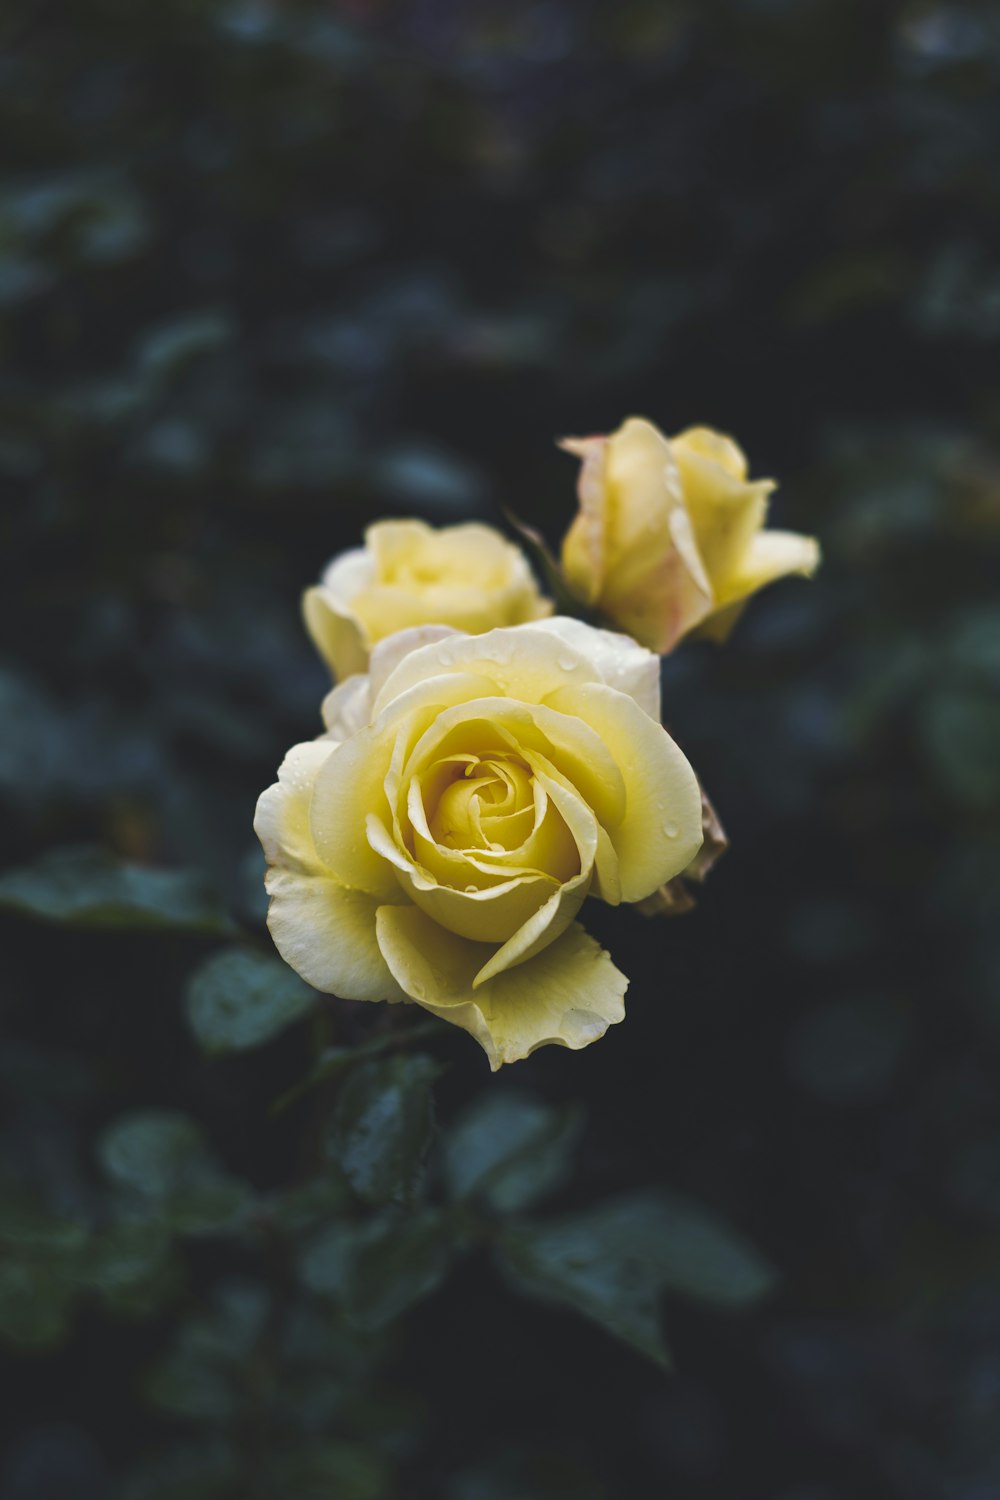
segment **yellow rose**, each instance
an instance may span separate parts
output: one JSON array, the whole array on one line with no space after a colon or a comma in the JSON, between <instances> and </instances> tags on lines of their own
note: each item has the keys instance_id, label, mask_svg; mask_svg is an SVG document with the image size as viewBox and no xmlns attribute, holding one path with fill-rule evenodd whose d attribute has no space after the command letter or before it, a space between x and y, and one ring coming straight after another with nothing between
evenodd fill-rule
<instances>
[{"instance_id":1,"label":"yellow rose","mask_svg":"<svg viewBox=\"0 0 1000 1500\"><path fill-rule=\"evenodd\" d=\"M552 603L542 597L523 553L492 528L475 522L437 529L417 520L378 522L367 530L364 547L348 551L331 561L319 586L308 589L303 600L304 619L314 642L339 681L366 668L371 648L382 639L404 629L425 624L445 624L474 634L551 615Z\"/></svg>"},{"instance_id":2,"label":"yellow rose","mask_svg":"<svg viewBox=\"0 0 1000 1500\"><path fill-rule=\"evenodd\" d=\"M562 561L569 584L581 597L650 648L664 654L694 628L717 641L725 638L752 593L785 574L813 574L820 559L816 540L796 533L764 529L769 495L776 485L770 480L749 481L746 456L733 440L708 428L690 428L671 440L645 419L630 418L612 436L565 440L562 446L582 460L579 487L580 509L563 542Z\"/></svg>"},{"instance_id":3,"label":"yellow rose","mask_svg":"<svg viewBox=\"0 0 1000 1500\"><path fill-rule=\"evenodd\" d=\"M623 636L558 618L470 636L435 626L404 632L375 647L369 674L352 677L333 690L323 705L327 736L293 748L258 805L255 826L268 860L269 927L281 955L315 988L359 1001L412 1001L473 1034L495 1069L547 1043L582 1048L622 1018L627 979L574 920L587 894L613 904L641 901L690 864L702 841L701 799L694 773L660 723L659 659Z\"/></svg>"}]
</instances>

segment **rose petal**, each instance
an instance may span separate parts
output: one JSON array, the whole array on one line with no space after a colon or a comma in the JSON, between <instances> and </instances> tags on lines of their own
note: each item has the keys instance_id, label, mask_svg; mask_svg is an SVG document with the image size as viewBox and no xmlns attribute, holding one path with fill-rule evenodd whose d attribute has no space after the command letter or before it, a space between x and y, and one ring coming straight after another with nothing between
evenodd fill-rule
<instances>
[{"instance_id":1,"label":"rose petal","mask_svg":"<svg viewBox=\"0 0 1000 1500\"><path fill-rule=\"evenodd\" d=\"M550 759L565 775L606 827L616 826L626 814L626 792L622 773L603 733L603 699L597 729L574 706L567 711L531 702L518 702L509 698L485 698L457 704L441 712L416 743L400 771L400 786L435 760L459 750L486 757L495 751L538 752ZM596 687L628 706L630 717L641 714L648 724L659 730L632 699L596 683L582 685ZM552 703L557 703L565 688L549 694ZM564 701L574 703L582 701L571 696ZM388 791L391 798L394 794L394 783Z\"/></svg>"},{"instance_id":2,"label":"rose petal","mask_svg":"<svg viewBox=\"0 0 1000 1500\"><path fill-rule=\"evenodd\" d=\"M686 867L702 843L701 799L698 784L689 762L664 729L640 710L633 700L603 685L588 684L566 688L552 699L553 706L568 714L578 714L596 726L624 781L626 792L625 815L620 825L604 824L619 857L622 900L629 902L641 900Z\"/></svg>"},{"instance_id":3,"label":"rose petal","mask_svg":"<svg viewBox=\"0 0 1000 1500\"><path fill-rule=\"evenodd\" d=\"M775 487L774 481L764 480L751 483L746 480L746 460L731 439L704 429L690 429L671 441L671 451L678 469L685 507L692 524L700 557L711 581L716 607L729 599L729 581L738 570L754 538L765 522L769 495Z\"/></svg>"},{"instance_id":4,"label":"rose petal","mask_svg":"<svg viewBox=\"0 0 1000 1500\"><path fill-rule=\"evenodd\" d=\"M514 629L499 629L473 636L458 636L432 644L409 654L383 684L373 706L379 713L393 700L428 678L452 671L476 673L493 682L493 694L531 703L543 702L546 695L570 679L582 681L603 681L600 669L583 648L552 633L545 622L537 622Z\"/></svg>"},{"instance_id":5,"label":"rose petal","mask_svg":"<svg viewBox=\"0 0 1000 1500\"><path fill-rule=\"evenodd\" d=\"M321 866L313 838L309 815L313 788L317 775L335 747L329 740L321 739L292 746L278 770L278 781L262 793L257 804L254 827L269 863L309 872L319 871Z\"/></svg>"},{"instance_id":6,"label":"rose petal","mask_svg":"<svg viewBox=\"0 0 1000 1500\"><path fill-rule=\"evenodd\" d=\"M278 782L263 793L258 802L254 826L271 866L264 881L271 898L267 922L279 952L314 988L359 1000L405 999L390 973L375 940L375 901L370 897L343 889L324 871L313 839L309 813L315 779L335 748L329 741L321 740L294 746L280 767Z\"/></svg>"},{"instance_id":7,"label":"rose petal","mask_svg":"<svg viewBox=\"0 0 1000 1500\"><path fill-rule=\"evenodd\" d=\"M362 892L344 889L331 879L284 869L271 869L264 882L271 897L267 924L281 956L310 984L320 991L359 1001L399 1001L407 998L390 972L376 940L376 899Z\"/></svg>"},{"instance_id":8,"label":"rose petal","mask_svg":"<svg viewBox=\"0 0 1000 1500\"><path fill-rule=\"evenodd\" d=\"M609 1026L625 1018L623 999L628 982L604 950L576 924L531 960L486 981L474 993L471 986L482 965L483 946L442 932L426 915L412 907L382 907L377 914L377 939L388 964L404 992L426 1009L470 1032L482 1045L495 1072L502 1064L522 1059L541 1046L552 1042L577 1050L602 1036Z\"/></svg>"},{"instance_id":9,"label":"rose petal","mask_svg":"<svg viewBox=\"0 0 1000 1500\"><path fill-rule=\"evenodd\" d=\"M562 616L556 616L536 623L535 628L555 635L595 666L606 684L632 697L646 713L659 723L661 712L660 660L658 656L626 635L590 626L581 621Z\"/></svg>"},{"instance_id":10,"label":"rose petal","mask_svg":"<svg viewBox=\"0 0 1000 1500\"><path fill-rule=\"evenodd\" d=\"M311 825L317 851L324 865L341 884L389 899L397 887L390 867L369 846L365 828L365 816L370 813L391 818L393 812L386 794L386 782L397 744L396 719L403 718L411 735L438 719L442 710L482 689L480 679L448 675L423 684L411 697L395 700L390 711L346 741L333 747L312 791Z\"/></svg>"},{"instance_id":11,"label":"rose petal","mask_svg":"<svg viewBox=\"0 0 1000 1500\"><path fill-rule=\"evenodd\" d=\"M380 819L369 814L367 831L370 844L385 860L388 868L394 869L401 890L444 929L486 944L504 943L547 902L559 885L548 875L518 875L493 886L458 889L440 884L425 868L419 865L396 843Z\"/></svg>"},{"instance_id":12,"label":"rose petal","mask_svg":"<svg viewBox=\"0 0 1000 1500\"><path fill-rule=\"evenodd\" d=\"M585 457L579 483L580 509L563 542L562 560L570 585L643 644L659 652L669 650L678 638L711 611L712 594L690 527L685 525L685 501L670 443L654 425L643 418L630 418L604 442L599 458L591 443L562 445Z\"/></svg>"},{"instance_id":13,"label":"rose petal","mask_svg":"<svg viewBox=\"0 0 1000 1500\"><path fill-rule=\"evenodd\" d=\"M326 569L318 586L307 590L302 601L303 616L309 635L339 681L366 670L369 644L363 628L350 604L351 599L371 581L374 569L372 558L364 549L352 549L335 558Z\"/></svg>"},{"instance_id":14,"label":"rose petal","mask_svg":"<svg viewBox=\"0 0 1000 1500\"><path fill-rule=\"evenodd\" d=\"M322 717L329 738L339 743L347 739L368 725L371 715L371 695L369 677L363 673L350 676L327 694L321 706Z\"/></svg>"},{"instance_id":15,"label":"rose petal","mask_svg":"<svg viewBox=\"0 0 1000 1500\"><path fill-rule=\"evenodd\" d=\"M461 633L449 625L427 624L413 626L380 640L372 649L369 667L370 694L373 703L381 691L383 685L406 656L426 645L430 645Z\"/></svg>"}]
</instances>

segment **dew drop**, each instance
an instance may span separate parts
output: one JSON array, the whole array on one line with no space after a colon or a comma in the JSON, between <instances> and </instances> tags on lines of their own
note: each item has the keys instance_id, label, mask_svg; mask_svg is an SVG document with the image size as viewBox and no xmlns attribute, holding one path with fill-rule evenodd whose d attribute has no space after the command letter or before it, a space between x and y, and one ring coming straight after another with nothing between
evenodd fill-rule
<instances>
[{"instance_id":1,"label":"dew drop","mask_svg":"<svg viewBox=\"0 0 1000 1500\"><path fill-rule=\"evenodd\" d=\"M478 890L477 886L473 884L470 884L465 886L465 893L469 894L473 894Z\"/></svg>"},{"instance_id":2,"label":"dew drop","mask_svg":"<svg viewBox=\"0 0 1000 1500\"><path fill-rule=\"evenodd\" d=\"M665 836L672 839L677 837L679 831L677 825L672 822L668 822L663 827L663 832Z\"/></svg>"},{"instance_id":3,"label":"dew drop","mask_svg":"<svg viewBox=\"0 0 1000 1500\"><path fill-rule=\"evenodd\" d=\"M578 664L575 658L565 656L558 659L557 665L560 669L567 672L571 672L577 669Z\"/></svg>"}]
</instances>

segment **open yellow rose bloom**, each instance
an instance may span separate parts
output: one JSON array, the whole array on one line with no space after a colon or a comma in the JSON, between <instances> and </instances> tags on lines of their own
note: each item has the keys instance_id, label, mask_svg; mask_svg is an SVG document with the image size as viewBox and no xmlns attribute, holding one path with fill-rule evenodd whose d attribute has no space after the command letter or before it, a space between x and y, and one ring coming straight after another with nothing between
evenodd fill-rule
<instances>
[{"instance_id":1,"label":"open yellow rose bloom","mask_svg":"<svg viewBox=\"0 0 1000 1500\"><path fill-rule=\"evenodd\" d=\"M330 563L319 585L307 590L303 600L304 620L315 644L338 680L366 669L371 647L399 630L426 624L442 624L473 633L537 619L552 614L552 602L542 597L523 553L493 528L474 522L436 529L421 521L408 519L378 522L367 529L364 547L344 552Z\"/></svg>"},{"instance_id":2,"label":"open yellow rose bloom","mask_svg":"<svg viewBox=\"0 0 1000 1500\"><path fill-rule=\"evenodd\" d=\"M749 597L760 588L786 574L813 574L820 559L816 540L796 533L764 529L769 495L775 486L772 480L750 481L745 455L733 440L708 428L690 428L671 440L645 419L630 418L611 436L566 440L563 446L582 460L579 485L580 510L563 542L562 562L569 584L581 598L653 651L669 652L680 638L694 630L718 640L725 638Z\"/></svg>"},{"instance_id":3,"label":"open yellow rose bloom","mask_svg":"<svg viewBox=\"0 0 1000 1500\"><path fill-rule=\"evenodd\" d=\"M369 673L348 677L324 703L325 736L290 750L275 784L260 797L255 825L268 859L269 927L283 957L314 987L355 1000L411 1001L472 1033L495 1069L547 1043L582 1048L622 1018L627 979L575 920L588 894L613 904L641 901L687 867L703 841L700 790L687 760L660 724L659 659L626 637L558 617L469 636L439 627L403 631L373 649Z\"/></svg>"}]
</instances>

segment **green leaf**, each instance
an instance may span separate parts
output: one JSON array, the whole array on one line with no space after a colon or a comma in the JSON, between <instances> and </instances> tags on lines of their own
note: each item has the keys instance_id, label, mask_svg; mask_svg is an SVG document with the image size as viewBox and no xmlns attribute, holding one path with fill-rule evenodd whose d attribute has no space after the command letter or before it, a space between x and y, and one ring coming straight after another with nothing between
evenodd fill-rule
<instances>
[{"instance_id":1,"label":"green leaf","mask_svg":"<svg viewBox=\"0 0 1000 1500\"><path fill-rule=\"evenodd\" d=\"M444 1500L549 1500L608 1500L608 1492L601 1480L582 1459L558 1452L543 1444L536 1449L514 1440L485 1458L477 1457L472 1466L459 1472L448 1482Z\"/></svg>"},{"instance_id":2,"label":"green leaf","mask_svg":"<svg viewBox=\"0 0 1000 1500\"><path fill-rule=\"evenodd\" d=\"M580 1133L581 1119L577 1110L558 1110L518 1091L489 1094L472 1105L451 1131L446 1142L445 1167L451 1193L458 1199L480 1198L500 1213L524 1211L564 1181Z\"/></svg>"},{"instance_id":3,"label":"green leaf","mask_svg":"<svg viewBox=\"0 0 1000 1500\"><path fill-rule=\"evenodd\" d=\"M772 1270L745 1240L698 1205L680 1197L657 1191L611 1200L586 1213L544 1223L523 1225L507 1230L500 1243L500 1266L523 1291L573 1308L666 1368L670 1361L660 1325L660 1300L664 1291L675 1291L729 1308L748 1307L767 1294L775 1282Z\"/></svg>"},{"instance_id":4,"label":"green leaf","mask_svg":"<svg viewBox=\"0 0 1000 1500\"><path fill-rule=\"evenodd\" d=\"M43 1349L55 1346L67 1335L74 1305L86 1281L86 1270L91 1250L91 1235L85 1226L69 1219L55 1218L30 1201L25 1201L16 1194L0 1205L0 1340L23 1349Z\"/></svg>"},{"instance_id":5,"label":"green leaf","mask_svg":"<svg viewBox=\"0 0 1000 1500\"><path fill-rule=\"evenodd\" d=\"M443 1282L459 1254L466 1248L464 1227L446 1211L428 1208L403 1218L389 1212L376 1220L363 1252L354 1262L345 1306L349 1317L363 1328L382 1328L436 1290Z\"/></svg>"},{"instance_id":6,"label":"green leaf","mask_svg":"<svg viewBox=\"0 0 1000 1500\"><path fill-rule=\"evenodd\" d=\"M154 1368L147 1379L145 1390L147 1398L154 1407L173 1416L213 1425L231 1423L239 1414L240 1402L231 1373L186 1358L180 1353L167 1358Z\"/></svg>"},{"instance_id":7,"label":"green leaf","mask_svg":"<svg viewBox=\"0 0 1000 1500\"><path fill-rule=\"evenodd\" d=\"M274 1494L296 1500L314 1497L318 1500L383 1500L391 1491L391 1475L385 1460L376 1452L359 1444L328 1439L310 1446L301 1446L275 1459L270 1467Z\"/></svg>"},{"instance_id":8,"label":"green leaf","mask_svg":"<svg viewBox=\"0 0 1000 1500\"><path fill-rule=\"evenodd\" d=\"M919 729L925 752L946 792L963 805L986 811L1000 804L1000 704L993 690L972 690L959 686L945 686L930 694L922 705Z\"/></svg>"},{"instance_id":9,"label":"green leaf","mask_svg":"<svg viewBox=\"0 0 1000 1500\"><path fill-rule=\"evenodd\" d=\"M270 1304L268 1290L257 1282L233 1277L215 1287L208 1310L180 1326L170 1349L152 1370L147 1385L147 1396L156 1407L177 1416L211 1424L230 1422L259 1395L267 1394L260 1382L268 1378L267 1366L253 1362L265 1326Z\"/></svg>"},{"instance_id":10,"label":"green leaf","mask_svg":"<svg viewBox=\"0 0 1000 1500\"><path fill-rule=\"evenodd\" d=\"M158 1223L178 1234L198 1236L222 1234L242 1226L254 1197L249 1185L223 1171L209 1151L200 1127L188 1116L170 1110L146 1110L123 1116L105 1129L98 1141L98 1156L107 1175L128 1194L134 1204L155 1215Z\"/></svg>"},{"instance_id":11,"label":"green leaf","mask_svg":"<svg viewBox=\"0 0 1000 1500\"><path fill-rule=\"evenodd\" d=\"M239 1364L251 1354L262 1336L270 1308L271 1298L267 1287L259 1281L239 1276L229 1276L216 1285L212 1292L211 1307L206 1317L193 1320L182 1330L181 1341L190 1356L217 1362Z\"/></svg>"},{"instance_id":12,"label":"green leaf","mask_svg":"<svg viewBox=\"0 0 1000 1500\"><path fill-rule=\"evenodd\" d=\"M215 352L229 341L235 332L231 319L224 313L214 310L204 310L183 315L144 332L137 351L137 363L141 377L157 382L166 382L183 373L200 359Z\"/></svg>"},{"instance_id":13,"label":"green leaf","mask_svg":"<svg viewBox=\"0 0 1000 1500\"><path fill-rule=\"evenodd\" d=\"M0 1244L6 1252L31 1258L46 1256L69 1259L85 1250L89 1242L88 1233L84 1226L73 1220L53 1218L32 1205L4 1201L0 1207Z\"/></svg>"},{"instance_id":14,"label":"green leaf","mask_svg":"<svg viewBox=\"0 0 1000 1500\"><path fill-rule=\"evenodd\" d=\"M303 1284L308 1290L341 1302L349 1295L349 1287L356 1260L364 1251L373 1231L373 1224L360 1224L350 1221L338 1221L324 1227L306 1246L299 1260L299 1272Z\"/></svg>"},{"instance_id":15,"label":"green leaf","mask_svg":"<svg viewBox=\"0 0 1000 1500\"><path fill-rule=\"evenodd\" d=\"M314 1229L326 1222L349 1206L351 1197L348 1187L341 1179L325 1169L321 1176L269 1196L261 1202L259 1211L266 1223L280 1233L295 1236Z\"/></svg>"},{"instance_id":16,"label":"green leaf","mask_svg":"<svg viewBox=\"0 0 1000 1500\"><path fill-rule=\"evenodd\" d=\"M339 1166L356 1193L370 1203L412 1202L422 1181L423 1163L434 1129L432 1084L439 1071L432 1059L419 1054L393 1056L364 1064L350 1073L341 1089L327 1144L328 1154Z\"/></svg>"},{"instance_id":17,"label":"green leaf","mask_svg":"<svg viewBox=\"0 0 1000 1500\"><path fill-rule=\"evenodd\" d=\"M408 1025L405 1029L393 1030L350 1047L326 1047L319 1055L311 1070L301 1081L285 1091L272 1102L269 1110L272 1115L280 1114L309 1091L361 1062L395 1048L401 1048L441 1033L440 1023L435 1020Z\"/></svg>"},{"instance_id":18,"label":"green leaf","mask_svg":"<svg viewBox=\"0 0 1000 1500\"><path fill-rule=\"evenodd\" d=\"M466 1248L467 1238L464 1223L446 1211L428 1208L409 1215L390 1209L364 1223L333 1224L310 1243L300 1259L300 1276L308 1289L336 1300L351 1321L363 1328L376 1329L386 1325L439 1287L459 1254Z\"/></svg>"},{"instance_id":19,"label":"green leaf","mask_svg":"<svg viewBox=\"0 0 1000 1500\"><path fill-rule=\"evenodd\" d=\"M73 847L49 852L31 865L0 875L0 906L32 917L73 927L166 930L219 934L232 932L233 925L198 875L190 872L153 869L124 861L99 848Z\"/></svg>"},{"instance_id":20,"label":"green leaf","mask_svg":"<svg viewBox=\"0 0 1000 1500\"><path fill-rule=\"evenodd\" d=\"M316 1004L316 994L296 973L278 958L234 946L211 956L197 971L188 985L185 1004L188 1021L200 1045L209 1052L244 1050L263 1045L307 1014Z\"/></svg>"},{"instance_id":21,"label":"green leaf","mask_svg":"<svg viewBox=\"0 0 1000 1500\"><path fill-rule=\"evenodd\" d=\"M175 1194L166 1206L164 1217L167 1224L179 1234L195 1237L227 1234L244 1226L248 1210L255 1201L250 1185L237 1178L220 1174L209 1176L205 1181Z\"/></svg>"},{"instance_id":22,"label":"green leaf","mask_svg":"<svg viewBox=\"0 0 1000 1500\"><path fill-rule=\"evenodd\" d=\"M92 1241L83 1278L116 1311L125 1315L146 1316L159 1308L177 1289L180 1268L171 1258L170 1237L161 1223L125 1222L112 1225Z\"/></svg>"},{"instance_id":23,"label":"green leaf","mask_svg":"<svg viewBox=\"0 0 1000 1500\"><path fill-rule=\"evenodd\" d=\"M123 1500L224 1500L232 1496L240 1471L237 1455L228 1442L217 1440L202 1445L192 1444L177 1446L145 1460L127 1478L123 1491Z\"/></svg>"},{"instance_id":24,"label":"green leaf","mask_svg":"<svg viewBox=\"0 0 1000 1500\"><path fill-rule=\"evenodd\" d=\"M120 1117L105 1129L98 1141L98 1155L104 1169L112 1180L144 1196L155 1199L167 1198L187 1186L205 1165L207 1149L200 1126L188 1116L171 1110L145 1110Z\"/></svg>"},{"instance_id":25,"label":"green leaf","mask_svg":"<svg viewBox=\"0 0 1000 1500\"><path fill-rule=\"evenodd\" d=\"M49 1349L59 1344L68 1332L69 1320L76 1289L45 1260L11 1259L0 1264L0 1340L17 1348L28 1350Z\"/></svg>"}]
</instances>

